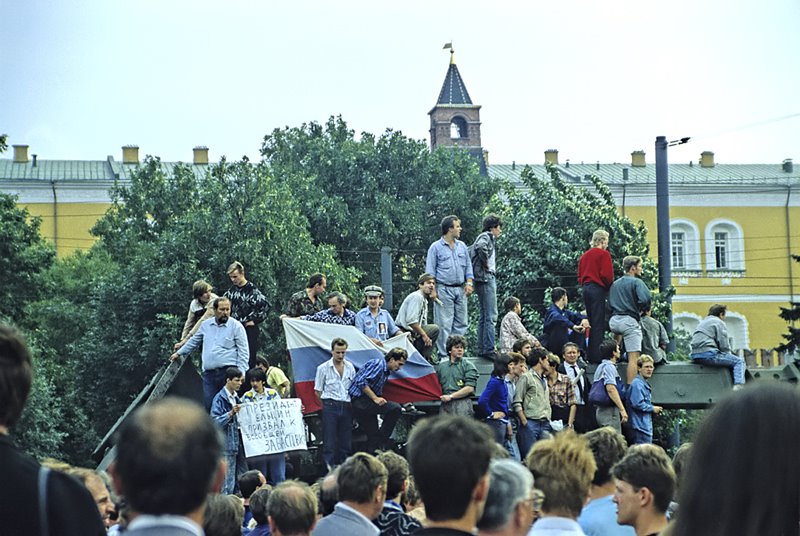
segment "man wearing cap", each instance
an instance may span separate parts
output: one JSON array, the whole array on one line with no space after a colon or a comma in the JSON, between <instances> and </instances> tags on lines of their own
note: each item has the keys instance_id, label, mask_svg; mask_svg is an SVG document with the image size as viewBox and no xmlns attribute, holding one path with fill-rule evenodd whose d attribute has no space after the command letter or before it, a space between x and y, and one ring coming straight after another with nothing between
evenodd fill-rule
<instances>
[{"instance_id":1,"label":"man wearing cap","mask_svg":"<svg viewBox=\"0 0 800 536\"><path fill-rule=\"evenodd\" d=\"M444 359L448 357L445 342L450 335L463 335L467 332L468 322L467 300L473 291L473 267L467 247L459 238L461 234L461 221L456 215L450 215L441 220L442 237L429 246L426 258L426 271L434 276L436 281L439 301L434 306L434 319L442 334L437 343L438 355Z\"/></svg>"},{"instance_id":2,"label":"man wearing cap","mask_svg":"<svg viewBox=\"0 0 800 536\"><path fill-rule=\"evenodd\" d=\"M422 356L430 362L440 330L436 324L428 324L428 302L436 300L435 279L431 273L423 273L418 280L418 290L408 295L401 304L396 322L399 327L411 334L412 343Z\"/></svg>"},{"instance_id":3,"label":"man wearing cap","mask_svg":"<svg viewBox=\"0 0 800 536\"><path fill-rule=\"evenodd\" d=\"M379 346L383 346L383 341L397 334L399 330L389 312L381 308L381 298L384 294L381 287L374 285L369 285L364 290L367 306L362 309L356 314L355 321L355 327L364 334L375 344Z\"/></svg>"}]
</instances>

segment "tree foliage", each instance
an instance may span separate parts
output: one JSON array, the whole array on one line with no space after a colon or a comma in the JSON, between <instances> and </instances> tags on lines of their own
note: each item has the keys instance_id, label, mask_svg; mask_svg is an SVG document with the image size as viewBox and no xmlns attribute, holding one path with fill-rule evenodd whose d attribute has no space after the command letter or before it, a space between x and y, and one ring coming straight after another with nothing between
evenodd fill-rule
<instances>
[{"instance_id":1,"label":"tree foliage","mask_svg":"<svg viewBox=\"0 0 800 536\"><path fill-rule=\"evenodd\" d=\"M14 196L0 193L0 282L0 315L15 320L21 319L22 305L25 301L35 299L40 295L41 290L36 283L37 275L51 265L55 257L54 248L43 239L39 232L42 219L32 217L27 209L19 207Z\"/></svg>"},{"instance_id":2,"label":"tree foliage","mask_svg":"<svg viewBox=\"0 0 800 536\"><path fill-rule=\"evenodd\" d=\"M363 283L375 283L379 278L378 252L386 245L394 250L394 272L406 280L415 279L424 269L424 255L431 242L440 236L439 222L445 215L456 214L461 218L465 239L469 240L480 232L482 210L500 186L495 181L480 174L475 160L463 151L441 150L431 153L425 143L408 138L390 129L378 137L364 131L358 139L341 117L332 117L323 125L313 122L293 128L276 129L263 140L262 154L280 184L291 189L299 198L299 208L309 222L311 235L315 243L333 245L343 263L358 267L365 273Z\"/></svg>"},{"instance_id":3,"label":"tree foliage","mask_svg":"<svg viewBox=\"0 0 800 536\"><path fill-rule=\"evenodd\" d=\"M503 217L504 225L498 244L501 267L498 279L498 299L511 295L519 297L524 304L531 304L541 312L549 305L549 290L557 286L567 288L571 301L578 299L577 265L579 258L587 250L593 231L604 228L610 235L609 249L617 276L622 274L622 259L629 254L643 257L644 270L643 279L650 289L657 288L657 269L654 260L648 256L647 230L643 222L633 223L618 212L610 190L596 177L591 178L592 185L579 186L565 181L554 167L548 167L548 177L538 177L527 165L520 174L522 186L507 184L503 193L503 199L495 202L492 209Z\"/></svg>"},{"instance_id":4,"label":"tree foliage","mask_svg":"<svg viewBox=\"0 0 800 536\"><path fill-rule=\"evenodd\" d=\"M779 315L782 319L789 323L788 327L788 333L783 335L785 342L776 347L778 351L794 353L800 345L800 329L796 325L797 321L800 320L800 303L794 301L791 308L787 308L781 307ZM800 262L800 255L792 255L795 261Z\"/></svg>"},{"instance_id":5,"label":"tree foliage","mask_svg":"<svg viewBox=\"0 0 800 536\"><path fill-rule=\"evenodd\" d=\"M231 286L224 269L235 259L245 264L248 278L262 290L275 307L261 329L265 353L279 359L285 354L282 331L277 316L289 294L303 287L309 273L320 271L327 273L330 287L353 292L359 272L342 266L329 245L313 245L308 229L308 223L298 208L298 199L289 187L276 181L265 163L251 163L246 159L231 163L224 160L202 174L183 164L168 170L157 158L148 157L132 176L130 184L113 188L113 206L92 231L101 238L96 248L108 254L111 264L97 282L93 292L97 321L85 339L92 345L82 345L80 351L93 363L107 362L106 352L116 356L120 376L107 386L125 393L125 405L165 359L180 333L193 281L203 277L221 293ZM105 411L104 422L109 425L120 413L120 404Z\"/></svg>"}]
</instances>

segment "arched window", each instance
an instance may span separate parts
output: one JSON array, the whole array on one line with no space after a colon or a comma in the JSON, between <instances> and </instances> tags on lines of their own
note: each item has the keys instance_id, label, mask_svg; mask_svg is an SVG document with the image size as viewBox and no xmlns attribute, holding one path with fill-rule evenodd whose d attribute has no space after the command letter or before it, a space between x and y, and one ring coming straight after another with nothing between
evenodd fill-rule
<instances>
[{"instance_id":1,"label":"arched window","mask_svg":"<svg viewBox=\"0 0 800 536\"><path fill-rule=\"evenodd\" d=\"M701 264L699 229L695 223L689 220L683 219L674 219L670 221L670 242L672 269L675 271L698 271L702 269Z\"/></svg>"},{"instance_id":2,"label":"arched window","mask_svg":"<svg viewBox=\"0 0 800 536\"><path fill-rule=\"evenodd\" d=\"M464 118L459 116L455 116L451 121L450 127L451 129L451 139L468 138L468 131L466 122Z\"/></svg>"},{"instance_id":3,"label":"arched window","mask_svg":"<svg viewBox=\"0 0 800 536\"><path fill-rule=\"evenodd\" d=\"M702 318L696 314L685 312L681 312L673 314L673 330L682 329L689 338L690 338Z\"/></svg>"},{"instance_id":4,"label":"arched window","mask_svg":"<svg viewBox=\"0 0 800 536\"><path fill-rule=\"evenodd\" d=\"M708 223L705 231L706 255L706 270L711 271L743 271L745 267L744 243L742 229L738 224L730 220L722 219L715 219Z\"/></svg>"},{"instance_id":5,"label":"arched window","mask_svg":"<svg viewBox=\"0 0 800 536\"><path fill-rule=\"evenodd\" d=\"M724 321L726 325L731 342L731 348L734 353L740 349L749 349L749 344L748 322L745 316L739 313L728 311L727 310Z\"/></svg>"}]
</instances>

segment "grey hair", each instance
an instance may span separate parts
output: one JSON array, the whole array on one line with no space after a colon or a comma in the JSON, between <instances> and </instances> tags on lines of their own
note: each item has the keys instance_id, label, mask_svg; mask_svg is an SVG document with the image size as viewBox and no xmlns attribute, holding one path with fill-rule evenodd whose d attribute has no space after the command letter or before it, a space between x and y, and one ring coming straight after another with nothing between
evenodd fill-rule
<instances>
[{"instance_id":1,"label":"grey hair","mask_svg":"<svg viewBox=\"0 0 800 536\"><path fill-rule=\"evenodd\" d=\"M477 525L481 531L491 531L500 529L509 523L511 519L517 504L528 499L532 493L534 481L531 472L517 461L510 459L494 459L490 464L489 471L490 477L489 488L483 514Z\"/></svg>"},{"instance_id":2,"label":"grey hair","mask_svg":"<svg viewBox=\"0 0 800 536\"><path fill-rule=\"evenodd\" d=\"M347 305L348 301L348 299L346 295L340 292L336 291L329 293L328 299L335 298L340 305L345 306Z\"/></svg>"}]
</instances>

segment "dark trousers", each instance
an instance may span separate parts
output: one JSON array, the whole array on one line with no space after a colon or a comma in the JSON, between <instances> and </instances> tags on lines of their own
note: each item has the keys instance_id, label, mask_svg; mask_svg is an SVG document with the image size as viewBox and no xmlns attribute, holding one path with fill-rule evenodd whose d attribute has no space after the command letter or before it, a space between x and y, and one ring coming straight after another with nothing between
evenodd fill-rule
<instances>
[{"instance_id":1,"label":"dark trousers","mask_svg":"<svg viewBox=\"0 0 800 536\"><path fill-rule=\"evenodd\" d=\"M422 337L418 336L414 331L413 345L424 358L430 362L434 351L436 350L436 344L439 334L439 329L437 325L433 324L426 324L421 327L431 340L433 345L429 346L426 346Z\"/></svg>"},{"instance_id":2,"label":"dark trousers","mask_svg":"<svg viewBox=\"0 0 800 536\"><path fill-rule=\"evenodd\" d=\"M585 433L597 428L597 425L593 407L589 405L585 404L576 406L576 415L574 424L576 433Z\"/></svg>"},{"instance_id":3,"label":"dark trousers","mask_svg":"<svg viewBox=\"0 0 800 536\"><path fill-rule=\"evenodd\" d=\"M360 427L367 436L366 451L373 454L377 448L385 446L389 439L401 414L401 406L394 402L388 401L382 406L378 405L366 396L362 396L353 399L352 403L355 417L358 422ZM379 430L376 415L383 415L383 421Z\"/></svg>"},{"instance_id":4,"label":"dark trousers","mask_svg":"<svg viewBox=\"0 0 800 536\"><path fill-rule=\"evenodd\" d=\"M343 463L350 454L352 449L351 442L352 437L353 413L351 403L327 399L322 399L323 459L329 468Z\"/></svg>"},{"instance_id":5,"label":"dark trousers","mask_svg":"<svg viewBox=\"0 0 800 536\"><path fill-rule=\"evenodd\" d=\"M214 370L203 371L202 376L204 403L207 412L210 412L211 407L214 397L222 388L225 384L225 367L213 369Z\"/></svg>"},{"instance_id":6,"label":"dark trousers","mask_svg":"<svg viewBox=\"0 0 800 536\"><path fill-rule=\"evenodd\" d=\"M587 358L590 363L599 364L602 360L599 354L599 346L604 337L607 322L606 315L606 302L608 295L608 290L595 283L587 283L582 286L582 293L584 304L586 308L588 320L591 327L590 332Z\"/></svg>"},{"instance_id":7,"label":"dark trousers","mask_svg":"<svg viewBox=\"0 0 800 536\"><path fill-rule=\"evenodd\" d=\"M249 350L249 370L255 367L256 362L255 360L259 346L259 326L257 325L245 326L245 330L247 338Z\"/></svg>"}]
</instances>

